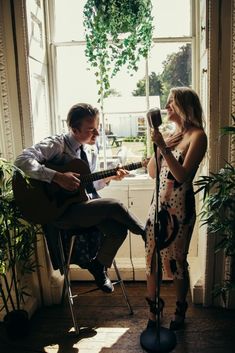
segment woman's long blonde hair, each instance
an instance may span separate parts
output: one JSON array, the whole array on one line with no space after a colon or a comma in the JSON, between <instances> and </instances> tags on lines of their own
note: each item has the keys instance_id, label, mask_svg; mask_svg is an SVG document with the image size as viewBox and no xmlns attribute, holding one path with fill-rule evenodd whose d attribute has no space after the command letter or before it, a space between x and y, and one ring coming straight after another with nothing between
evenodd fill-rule
<instances>
[{"instance_id":1,"label":"woman's long blonde hair","mask_svg":"<svg viewBox=\"0 0 235 353\"><path fill-rule=\"evenodd\" d=\"M182 117L184 127L186 128L190 126L195 126L199 128L204 129L204 118L203 111L200 100L196 92L192 89L188 87L175 87L170 90L170 96L173 98L174 102L175 109L178 115Z\"/></svg>"}]
</instances>

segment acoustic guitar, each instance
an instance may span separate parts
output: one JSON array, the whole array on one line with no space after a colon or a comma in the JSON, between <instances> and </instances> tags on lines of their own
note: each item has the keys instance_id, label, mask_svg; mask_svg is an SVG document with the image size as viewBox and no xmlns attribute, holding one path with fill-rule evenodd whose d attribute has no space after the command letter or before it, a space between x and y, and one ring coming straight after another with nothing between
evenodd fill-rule
<instances>
[{"instance_id":1,"label":"acoustic guitar","mask_svg":"<svg viewBox=\"0 0 235 353\"><path fill-rule=\"evenodd\" d=\"M13 178L13 191L16 204L19 208L24 218L29 221L34 223L45 224L53 222L62 215L69 205L86 201L88 198L85 188L86 184L97 180L116 175L117 171L120 167L115 168L93 173L91 173L88 165L82 159L74 159L64 165L56 165L49 163L45 163L45 166L59 172L75 172L80 174L79 178L81 182L80 187L75 191L71 192L64 189L54 182L49 183L31 178L25 178L20 172L16 172ZM121 168L129 171L146 166L146 162L142 162L132 163L121 167Z\"/></svg>"}]
</instances>

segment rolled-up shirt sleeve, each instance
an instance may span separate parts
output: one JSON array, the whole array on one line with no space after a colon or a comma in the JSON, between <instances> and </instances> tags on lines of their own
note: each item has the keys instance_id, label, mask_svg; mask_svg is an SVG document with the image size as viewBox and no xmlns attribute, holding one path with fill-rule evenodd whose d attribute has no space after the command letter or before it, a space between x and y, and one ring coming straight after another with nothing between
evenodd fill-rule
<instances>
[{"instance_id":1,"label":"rolled-up shirt sleeve","mask_svg":"<svg viewBox=\"0 0 235 353\"><path fill-rule=\"evenodd\" d=\"M62 153L63 149L63 145L62 141L58 138L58 139L47 138L41 142L29 148L24 149L21 154L17 157L15 161L15 165L26 173L29 177L40 180L50 183L55 175L56 171L46 167L44 163L49 160L53 159L57 155Z\"/></svg>"}]
</instances>

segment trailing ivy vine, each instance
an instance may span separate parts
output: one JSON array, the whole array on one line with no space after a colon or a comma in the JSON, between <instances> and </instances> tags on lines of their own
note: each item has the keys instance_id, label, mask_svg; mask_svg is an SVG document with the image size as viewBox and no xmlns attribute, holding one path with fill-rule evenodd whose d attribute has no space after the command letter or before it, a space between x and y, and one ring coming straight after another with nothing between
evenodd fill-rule
<instances>
[{"instance_id":1,"label":"trailing ivy vine","mask_svg":"<svg viewBox=\"0 0 235 353\"><path fill-rule=\"evenodd\" d=\"M86 48L85 53L89 63L95 70L96 81L98 89L99 102L109 95L110 83L110 79L115 76L123 65L127 65L127 72L136 71L138 68L137 64L141 57L146 58L152 43L153 19L151 15L152 5L150 0L88 0L84 7L84 24L86 36Z\"/></svg>"}]
</instances>

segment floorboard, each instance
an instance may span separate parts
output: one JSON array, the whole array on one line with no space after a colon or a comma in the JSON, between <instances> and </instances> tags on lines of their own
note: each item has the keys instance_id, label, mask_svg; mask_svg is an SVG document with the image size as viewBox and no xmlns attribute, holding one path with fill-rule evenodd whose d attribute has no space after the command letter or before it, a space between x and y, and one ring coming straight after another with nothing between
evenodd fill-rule
<instances>
[{"instance_id":1,"label":"floorboard","mask_svg":"<svg viewBox=\"0 0 235 353\"><path fill-rule=\"evenodd\" d=\"M43 352L52 353L144 353L140 345L140 335L146 326L147 318L147 305L145 301L145 282L126 282L126 288L135 314L130 316L119 285L116 285L114 293L106 294L98 290L87 294L80 295L75 301L76 311L79 324L82 332L78 338L74 333L69 308L67 304L41 308L35 314L31 320L30 334L25 338L15 341L11 341L7 338L2 323L0 327L0 353L39 353ZM221 308L205 308L193 305L189 299L189 308L187 314L185 329L177 332L177 344L172 353L231 353L235 351L235 310L228 310ZM161 295L164 299L166 304L161 326L168 327L175 308L175 298L172 283L163 283L161 290ZM81 293L95 286L90 282L75 282L73 286L73 293Z\"/></svg>"}]
</instances>

